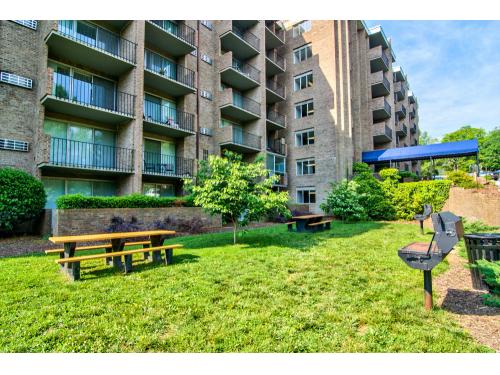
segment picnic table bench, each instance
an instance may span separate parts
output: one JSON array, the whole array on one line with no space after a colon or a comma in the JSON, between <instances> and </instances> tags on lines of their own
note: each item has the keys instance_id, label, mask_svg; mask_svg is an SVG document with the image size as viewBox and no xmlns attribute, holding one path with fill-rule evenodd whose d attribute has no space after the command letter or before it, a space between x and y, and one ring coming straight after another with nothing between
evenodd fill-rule
<instances>
[{"instance_id":1,"label":"picnic table bench","mask_svg":"<svg viewBox=\"0 0 500 375\"><path fill-rule=\"evenodd\" d=\"M331 229L331 220L323 220L325 216L318 214L310 214L297 216L292 217L296 225L297 232L316 231L322 230L326 228L327 229ZM289 225L289 231L290 229L290 222Z\"/></svg>"},{"instance_id":2,"label":"picnic table bench","mask_svg":"<svg viewBox=\"0 0 500 375\"><path fill-rule=\"evenodd\" d=\"M55 249L60 255L60 259L56 262L61 265L61 269L73 280L78 280L80 276L79 262L86 260L104 258L107 264L111 264L115 267L121 270L123 269L122 256L129 255L128 252L132 251L134 252L129 254L142 253L147 253L151 252L153 262L158 263L162 261L161 256L161 251L166 249L166 257L171 257L171 250L181 245L176 245L162 246L165 239L169 236L175 234L175 231L167 230L152 230L154 231L122 232L71 236L50 237L49 240L55 244L63 244L63 249ZM81 257L75 257L75 252L81 250L100 249L104 249L106 253L85 256ZM93 242L95 241L111 241L111 247L109 244L89 246L76 247L77 242ZM148 241L131 242L127 243L125 239L135 238L140 237L149 237ZM137 245L143 244L143 249L130 250L124 251L124 246ZM130 259L130 267L127 269L131 270L131 256ZM70 259L72 258L80 258L80 260ZM127 263L127 258L124 262Z\"/></svg>"}]
</instances>

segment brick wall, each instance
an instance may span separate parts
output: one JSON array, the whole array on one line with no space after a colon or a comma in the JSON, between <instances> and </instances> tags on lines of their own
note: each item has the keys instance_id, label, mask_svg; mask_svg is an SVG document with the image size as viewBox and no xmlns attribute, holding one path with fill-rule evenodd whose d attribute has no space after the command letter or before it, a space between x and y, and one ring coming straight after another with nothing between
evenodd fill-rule
<instances>
[{"instance_id":1,"label":"brick wall","mask_svg":"<svg viewBox=\"0 0 500 375\"><path fill-rule=\"evenodd\" d=\"M52 220L53 236L100 233L104 232L109 225L112 217L117 216L121 217L128 221L133 216L137 218L144 226L148 226L158 220L161 220L168 216L179 219L190 219L194 217L199 217L203 222L203 227L222 227L221 216L211 216L198 207L170 207L168 208L145 208L141 209L131 208L101 209L83 209L53 210Z\"/></svg>"}]
</instances>

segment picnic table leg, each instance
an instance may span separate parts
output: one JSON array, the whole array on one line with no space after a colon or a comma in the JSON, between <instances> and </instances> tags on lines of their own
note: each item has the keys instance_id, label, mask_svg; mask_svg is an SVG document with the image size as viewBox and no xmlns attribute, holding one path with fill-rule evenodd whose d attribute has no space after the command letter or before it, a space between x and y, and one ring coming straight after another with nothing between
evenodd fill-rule
<instances>
[{"instance_id":1,"label":"picnic table leg","mask_svg":"<svg viewBox=\"0 0 500 375\"><path fill-rule=\"evenodd\" d=\"M68 275L71 281L76 281L80 279L80 262L74 262L69 264L72 266L68 270Z\"/></svg>"},{"instance_id":2,"label":"picnic table leg","mask_svg":"<svg viewBox=\"0 0 500 375\"><path fill-rule=\"evenodd\" d=\"M124 271L126 274L131 272L132 270L132 254L127 254L129 255L124 255Z\"/></svg>"},{"instance_id":3,"label":"picnic table leg","mask_svg":"<svg viewBox=\"0 0 500 375\"><path fill-rule=\"evenodd\" d=\"M168 265L172 263L173 251L173 249L172 248L169 248L165 249L165 264Z\"/></svg>"},{"instance_id":4,"label":"picnic table leg","mask_svg":"<svg viewBox=\"0 0 500 375\"><path fill-rule=\"evenodd\" d=\"M150 236L151 247L155 247L160 246L162 245L166 237L161 235L159 236ZM161 251L153 251L152 254L152 259L153 263L160 263L162 262Z\"/></svg>"},{"instance_id":5,"label":"picnic table leg","mask_svg":"<svg viewBox=\"0 0 500 375\"><path fill-rule=\"evenodd\" d=\"M112 247L112 251L114 252L123 251L124 245L124 240L122 239L112 239L111 241ZM123 264L121 260L121 256L114 256L116 257L112 257L113 265L116 269L123 270Z\"/></svg>"},{"instance_id":6,"label":"picnic table leg","mask_svg":"<svg viewBox=\"0 0 500 375\"><path fill-rule=\"evenodd\" d=\"M64 243L64 251L62 255L63 258L68 258L73 257L75 253L76 243L77 242L67 242L69 243ZM61 268L65 271L68 272L71 267L71 263L64 263L66 264L61 264Z\"/></svg>"},{"instance_id":7,"label":"picnic table leg","mask_svg":"<svg viewBox=\"0 0 500 375\"><path fill-rule=\"evenodd\" d=\"M149 257L149 252L145 252L143 253L144 259L145 260L147 260ZM144 243L143 248L149 248L150 246L149 244L145 244Z\"/></svg>"}]
</instances>

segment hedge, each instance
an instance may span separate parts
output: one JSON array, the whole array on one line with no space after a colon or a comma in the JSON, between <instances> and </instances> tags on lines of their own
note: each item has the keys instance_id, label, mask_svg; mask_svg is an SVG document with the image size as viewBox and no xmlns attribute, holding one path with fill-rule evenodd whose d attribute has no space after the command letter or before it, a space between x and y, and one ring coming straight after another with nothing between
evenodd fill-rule
<instances>
[{"instance_id":1,"label":"hedge","mask_svg":"<svg viewBox=\"0 0 500 375\"><path fill-rule=\"evenodd\" d=\"M440 211L443 207L449 195L449 192L452 182L447 180L435 180L433 181L424 181L404 183L398 183L392 194L392 202L396 210L396 214L399 219L408 220L413 220L414 215L422 212L424 204L428 203L432 205L434 212Z\"/></svg>"},{"instance_id":2,"label":"hedge","mask_svg":"<svg viewBox=\"0 0 500 375\"><path fill-rule=\"evenodd\" d=\"M181 197L152 197L139 194L133 194L124 196L100 197L85 196L80 194L73 194L61 196L56 200L56 207L59 209L86 209L109 208L153 208L181 206L186 207L190 207L194 206L193 200L191 196Z\"/></svg>"}]
</instances>

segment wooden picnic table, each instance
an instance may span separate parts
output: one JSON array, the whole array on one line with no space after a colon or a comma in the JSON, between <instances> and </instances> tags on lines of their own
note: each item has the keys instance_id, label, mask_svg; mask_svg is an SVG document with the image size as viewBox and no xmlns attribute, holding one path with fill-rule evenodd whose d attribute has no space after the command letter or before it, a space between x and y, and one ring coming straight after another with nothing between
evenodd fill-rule
<instances>
[{"instance_id":1,"label":"wooden picnic table","mask_svg":"<svg viewBox=\"0 0 500 375\"><path fill-rule=\"evenodd\" d=\"M308 215L293 216L292 218L296 223L297 232L300 232L311 231L311 229L312 228L308 227L308 224L321 221L323 219L324 215L316 214L310 214Z\"/></svg>"},{"instance_id":2,"label":"wooden picnic table","mask_svg":"<svg viewBox=\"0 0 500 375\"><path fill-rule=\"evenodd\" d=\"M64 244L64 252L62 257L67 258L74 257L77 242L111 241L112 248L106 248L106 252L109 253L123 251L125 240L129 238L144 237L148 237L151 242L151 247L161 246L167 237L175 234L175 231L169 230L154 230L150 231L126 232L119 232L96 234L69 236L64 236L50 237L49 240L55 244ZM113 257L112 260L114 266L121 268L121 257ZM160 251L153 251L152 256L154 261L162 260ZM111 257L106 260L108 264L111 262Z\"/></svg>"}]
</instances>

